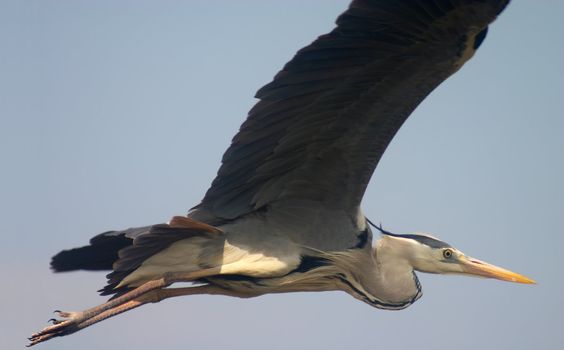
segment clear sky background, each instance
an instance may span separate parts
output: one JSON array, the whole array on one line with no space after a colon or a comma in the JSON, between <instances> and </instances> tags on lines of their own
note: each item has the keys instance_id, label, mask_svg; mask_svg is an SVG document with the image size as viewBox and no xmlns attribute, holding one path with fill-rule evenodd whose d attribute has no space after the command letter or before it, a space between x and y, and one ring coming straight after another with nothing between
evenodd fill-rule
<instances>
[{"instance_id":1,"label":"clear sky background","mask_svg":"<svg viewBox=\"0 0 564 350\"><path fill-rule=\"evenodd\" d=\"M37 1L0 1L0 262L1 286L0 348L9 349L23 348L30 333L44 327L53 309L80 310L105 301L95 292L105 284L104 273L50 273L49 258L61 249L84 245L92 235L108 230L163 222L198 203L216 173L221 156L252 104L255 91L269 81L297 50L332 28L335 19L346 7L348 0L288 1ZM37 349L266 349L426 349L562 349L564 342L564 284L563 280L564 180L564 2L556 0L530 1L514 1L494 24L478 53L461 71L442 85L419 107L394 139L373 177L363 203L365 214L394 232L428 231L473 256L536 278L538 285L520 285L491 280L419 274L425 296L407 310L396 312L376 310L341 292L265 296L248 300L214 296L187 297L137 309L71 336L42 343Z\"/></svg>"}]
</instances>

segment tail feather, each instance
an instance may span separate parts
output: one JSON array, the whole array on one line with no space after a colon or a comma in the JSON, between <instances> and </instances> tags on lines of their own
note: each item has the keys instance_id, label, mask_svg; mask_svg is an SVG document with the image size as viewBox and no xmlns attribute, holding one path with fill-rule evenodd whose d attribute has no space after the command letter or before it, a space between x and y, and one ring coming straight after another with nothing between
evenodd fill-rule
<instances>
[{"instance_id":1,"label":"tail feather","mask_svg":"<svg viewBox=\"0 0 564 350\"><path fill-rule=\"evenodd\" d=\"M109 231L98 235L92 238L89 245L68 250L63 250L52 258L51 267L55 272L61 272L77 270L110 270L107 285L99 291L103 295L114 295L113 299L133 288L129 286L118 286L122 279L139 267L145 260L179 240L194 237L206 237L211 238L221 234L220 230L213 226L185 217L174 217L169 224L160 224L117 231Z\"/></svg>"},{"instance_id":2,"label":"tail feather","mask_svg":"<svg viewBox=\"0 0 564 350\"><path fill-rule=\"evenodd\" d=\"M51 267L55 272L62 272L78 270L111 270L113 264L118 258L118 251L132 244L132 239L127 237L124 233L114 231L110 231L97 235L90 240L90 245L61 251L52 258Z\"/></svg>"}]
</instances>

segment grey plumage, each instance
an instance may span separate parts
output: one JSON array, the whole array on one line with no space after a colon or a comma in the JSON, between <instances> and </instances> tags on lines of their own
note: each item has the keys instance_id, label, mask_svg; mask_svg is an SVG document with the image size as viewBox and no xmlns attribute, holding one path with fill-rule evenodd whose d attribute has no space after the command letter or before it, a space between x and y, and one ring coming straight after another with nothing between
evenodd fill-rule
<instances>
[{"instance_id":1,"label":"grey plumage","mask_svg":"<svg viewBox=\"0 0 564 350\"><path fill-rule=\"evenodd\" d=\"M468 257L445 242L423 234L399 235L381 230L383 235L375 242L361 207L361 201L371 176L387 146L406 119L428 94L470 59L485 37L488 26L505 7L509 0L355 0L337 20L336 28L299 51L269 83L257 92L258 103L254 106L224 155L217 175L201 202L184 217L175 217L167 224L106 233L93 240L90 248L62 252L54 259L53 269L89 268L76 252L96 252L101 241L110 253L101 266L112 266L108 285L101 291L115 296L111 301L83 312L59 313L64 319L31 336L31 345L59 336L72 333L105 319L143 304L181 295L200 294L220 294L241 297L251 297L269 293L304 291L342 290L374 307L386 309L403 309L421 297L421 287L414 270L433 273L477 275L524 283L534 283L528 278ZM169 288L175 282L194 282L194 287ZM71 256L66 265L58 264Z\"/></svg>"}]
</instances>

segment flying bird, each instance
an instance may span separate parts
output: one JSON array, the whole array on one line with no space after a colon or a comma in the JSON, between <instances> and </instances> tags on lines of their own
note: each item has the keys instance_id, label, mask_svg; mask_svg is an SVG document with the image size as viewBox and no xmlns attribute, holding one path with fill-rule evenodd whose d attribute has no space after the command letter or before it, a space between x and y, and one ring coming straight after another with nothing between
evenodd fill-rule
<instances>
[{"instance_id":1,"label":"flying bird","mask_svg":"<svg viewBox=\"0 0 564 350\"><path fill-rule=\"evenodd\" d=\"M405 309L421 297L421 287L415 272L477 276L527 284L535 282L524 276L470 257L451 245L427 234L395 234L371 223L362 212L361 201L373 172L390 141L413 110L443 81L462 67L474 54L486 37L488 27L508 4L509 0L354 0L346 11L337 18L336 27L299 51L268 84L257 91L255 104L225 153L216 177L200 203L183 216L175 216L168 223L102 233L92 238L89 245L60 252L52 258L51 267L56 272L78 270L109 270L108 282L100 294L112 296L106 303L78 312L57 311L59 319L51 319L52 324L30 337L30 346L60 336L71 334L103 320L145 304L183 295L210 294L248 298L270 293L314 291L343 291L373 307L391 310ZM190 286L177 287L178 282L191 282ZM375 240L372 232L380 233Z\"/></svg>"}]
</instances>

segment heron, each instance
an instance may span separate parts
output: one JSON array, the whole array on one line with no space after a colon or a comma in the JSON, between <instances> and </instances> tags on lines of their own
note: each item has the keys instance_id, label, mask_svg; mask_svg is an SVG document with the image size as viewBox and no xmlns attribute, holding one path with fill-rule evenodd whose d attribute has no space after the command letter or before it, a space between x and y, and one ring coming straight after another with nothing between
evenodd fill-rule
<instances>
[{"instance_id":1,"label":"heron","mask_svg":"<svg viewBox=\"0 0 564 350\"><path fill-rule=\"evenodd\" d=\"M361 209L361 201L373 172L392 138L412 112L437 86L463 66L483 43L490 25L508 4L508 0L353 0L336 21L336 27L299 51L268 84L257 91L255 104L225 153L216 177L201 202L183 216L175 216L166 223L106 232L93 237L87 246L62 251L53 257L50 267L57 272L80 270L109 270L107 285L99 291L111 297L106 303L81 311L56 311L59 318L51 320L51 324L31 336L29 346L74 333L106 319L146 304L181 296L203 294L250 298L270 293L342 291L375 308L389 310L406 309L421 297L422 291L416 272L484 277L526 284L535 283L532 279L471 257L434 236L420 233L404 234L393 233L370 222Z\"/></svg>"}]
</instances>

